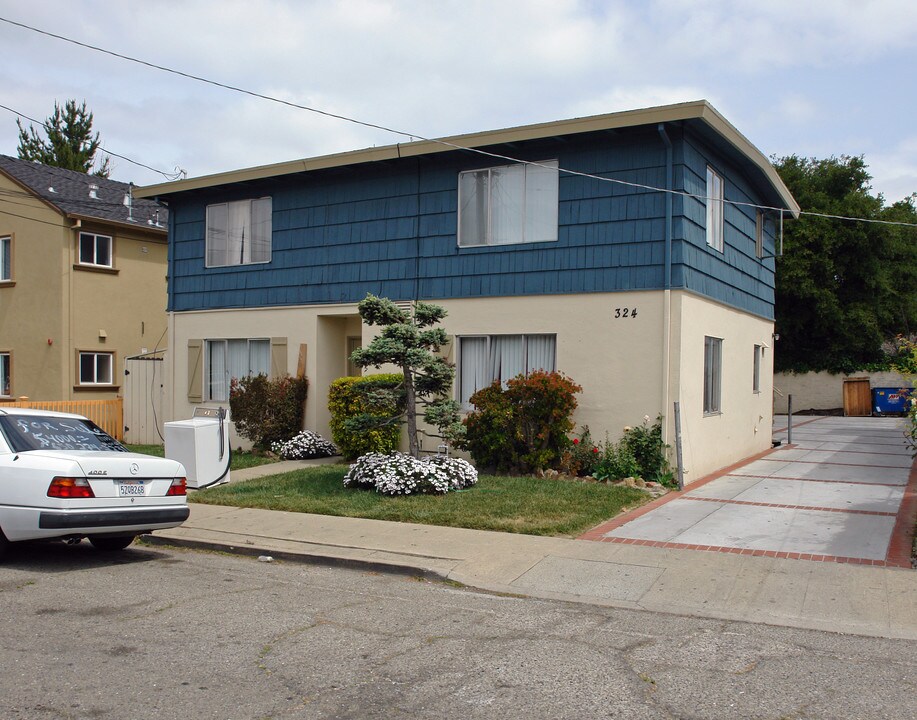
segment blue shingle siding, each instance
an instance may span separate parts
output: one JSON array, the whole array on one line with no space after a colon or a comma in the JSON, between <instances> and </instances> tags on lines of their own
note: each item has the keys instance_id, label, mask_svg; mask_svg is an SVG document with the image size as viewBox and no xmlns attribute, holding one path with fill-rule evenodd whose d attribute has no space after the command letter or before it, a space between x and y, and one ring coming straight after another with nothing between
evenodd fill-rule
<instances>
[{"instance_id":1,"label":"blue shingle siding","mask_svg":"<svg viewBox=\"0 0 917 720\"><path fill-rule=\"evenodd\" d=\"M634 185L665 186L665 149L654 128L595 134L491 148L494 152L530 160L558 159L560 167L631 183L623 184L560 173L557 241L486 247L457 247L458 173L464 170L502 163L471 154L458 152L295 175L225 189L182 193L172 198L170 309L174 311L360 301L368 291L400 300L614 291L664 288L666 195ZM755 210L726 206L725 252L721 254L705 246L705 202L676 195L673 199L672 287L685 288L770 318L773 310L773 261L754 258ZM264 195L272 196L272 257L268 264L211 268L203 267L206 204ZM726 198L754 202L755 196L738 171L693 138L673 127L675 188L704 196L706 162L710 161L725 175Z\"/></svg>"}]
</instances>

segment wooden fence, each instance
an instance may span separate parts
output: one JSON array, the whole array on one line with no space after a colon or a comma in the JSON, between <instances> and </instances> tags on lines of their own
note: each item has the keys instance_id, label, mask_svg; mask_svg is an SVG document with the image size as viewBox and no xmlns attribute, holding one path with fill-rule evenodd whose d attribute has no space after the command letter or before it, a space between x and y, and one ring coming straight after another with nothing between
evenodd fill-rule
<instances>
[{"instance_id":1,"label":"wooden fence","mask_svg":"<svg viewBox=\"0 0 917 720\"><path fill-rule=\"evenodd\" d=\"M123 398L119 397L114 399L100 400L41 401L20 400L0 403L0 408L9 407L15 407L30 408L78 414L88 418L110 435L119 441L123 440L124 413L123 406Z\"/></svg>"}]
</instances>

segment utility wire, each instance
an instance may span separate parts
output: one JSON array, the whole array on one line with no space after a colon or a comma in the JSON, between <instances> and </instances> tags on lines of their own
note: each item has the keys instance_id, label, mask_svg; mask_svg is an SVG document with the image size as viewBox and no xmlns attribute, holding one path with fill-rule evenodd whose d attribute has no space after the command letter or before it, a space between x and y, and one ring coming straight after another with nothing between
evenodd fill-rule
<instances>
[{"instance_id":1,"label":"utility wire","mask_svg":"<svg viewBox=\"0 0 917 720\"><path fill-rule=\"evenodd\" d=\"M706 202L715 201L736 206L744 206L762 210L768 210L783 214L788 209L739 201L729 200L693 193L626 181L567 169L548 166L538 162L522 160L513 157L476 148L468 147L437 138L429 138L419 134L405 131L282 99L230 84L217 81L86 43L0 16L0 21L49 37L120 59L206 84L286 106L365 127L380 130L407 138L411 141L419 140L514 163L539 167L566 174L631 187L701 200ZM800 215L908 227L917 227L917 223L912 223L833 215L809 211L800 211Z\"/></svg>"}]
</instances>

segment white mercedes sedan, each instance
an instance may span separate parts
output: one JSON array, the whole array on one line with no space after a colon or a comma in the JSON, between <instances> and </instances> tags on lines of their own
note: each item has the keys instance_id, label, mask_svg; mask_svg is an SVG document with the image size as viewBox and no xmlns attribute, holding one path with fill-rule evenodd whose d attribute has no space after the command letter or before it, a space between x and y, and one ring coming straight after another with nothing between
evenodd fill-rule
<instances>
[{"instance_id":1,"label":"white mercedes sedan","mask_svg":"<svg viewBox=\"0 0 917 720\"><path fill-rule=\"evenodd\" d=\"M123 550L139 534L180 525L188 516L185 469L180 462L131 452L89 420L79 415L0 406L0 555L14 542L38 540L62 540L76 543L86 537L95 548L108 551Z\"/></svg>"}]
</instances>

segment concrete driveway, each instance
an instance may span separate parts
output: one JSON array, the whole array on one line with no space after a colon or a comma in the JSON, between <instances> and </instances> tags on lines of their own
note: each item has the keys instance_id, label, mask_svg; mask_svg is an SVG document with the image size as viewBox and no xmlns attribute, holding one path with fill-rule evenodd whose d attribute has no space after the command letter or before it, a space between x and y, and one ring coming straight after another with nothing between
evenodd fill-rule
<instances>
[{"instance_id":1,"label":"concrete driveway","mask_svg":"<svg viewBox=\"0 0 917 720\"><path fill-rule=\"evenodd\" d=\"M584 539L672 548L690 549L772 557L904 567L910 567L911 543L917 499L917 470L903 436L904 421L897 418L794 417L791 446L786 444L786 415L775 421L774 436L785 445L688 486L684 493L671 494L644 508L605 524L585 534Z\"/></svg>"}]
</instances>

